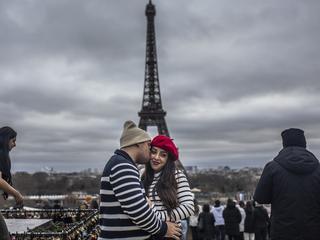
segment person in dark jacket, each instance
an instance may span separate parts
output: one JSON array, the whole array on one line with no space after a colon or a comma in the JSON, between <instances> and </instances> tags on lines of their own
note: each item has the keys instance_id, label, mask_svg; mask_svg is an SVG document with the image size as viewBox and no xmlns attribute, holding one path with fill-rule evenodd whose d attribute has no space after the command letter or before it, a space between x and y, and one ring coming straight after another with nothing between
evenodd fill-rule
<instances>
[{"instance_id":1,"label":"person in dark jacket","mask_svg":"<svg viewBox=\"0 0 320 240\"><path fill-rule=\"evenodd\" d=\"M10 127L6 126L0 128L0 193L5 200L7 200L8 196L11 195L15 198L17 208L18 206L23 206L23 198L20 192L15 189L12 185L11 164L11 160L9 154L12 149L16 146L16 142L17 132ZM11 239L9 235L8 229L5 221L0 211L0 240L6 240Z\"/></svg>"},{"instance_id":2,"label":"person in dark jacket","mask_svg":"<svg viewBox=\"0 0 320 240\"><path fill-rule=\"evenodd\" d=\"M262 204L271 204L271 240L280 240L318 240L320 237L320 168L318 159L312 153L306 149L306 140L304 135L304 131L300 129L291 128L285 130L281 133L283 145L283 149L279 153L273 160L266 165L256 188L254 196L254 200Z\"/></svg>"},{"instance_id":3,"label":"person in dark jacket","mask_svg":"<svg viewBox=\"0 0 320 240\"><path fill-rule=\"evenodd\" d=\"M227 237L228 235L228 240L238 240L240 236L239 224L240 224L242 217L241 219L241 214L237 207L236 206L235 202L231 199L228 199L227 201L227 205L223 212L223 216L225 221L225 230Z\"/></svg>"},{"instance_id":4,"label":"person in dark jacket","mask_svg":"<svg viewBox=\"0 0 320 240\"><path fill-rule=\"evenodd\" d=\"M246 216L244 224L244 239L247 240L254 240L254 210L253 205L251 201L247 201L246 203L245 210Z\"/></svg>"},{"instance_id":5,"label":"person in dark jacket","mask_svg":"<svg viewBox=\"0 0 320 240\"><path fill-rule=\"evenodd\" d=\"M215 236L214 228L215 218L214 220L214 215L210 212L210 208L209 204L204 204L203 207L203 209L198 218L198 224L199 238L202 240L213 240Z\"/></svg>"},{"instance_id":6,"label":"person in dark jacket","mask_svg":"<svg viewBox=\"0 0 320 240\"><path fill-rule=\"evenodd\" d=\"M267 210L263 206L263 205L256 203L255 206L253 213L254 232L255 240L267 240L267 230L269 223L269 218Z\"/></svg>"}]
</instances>

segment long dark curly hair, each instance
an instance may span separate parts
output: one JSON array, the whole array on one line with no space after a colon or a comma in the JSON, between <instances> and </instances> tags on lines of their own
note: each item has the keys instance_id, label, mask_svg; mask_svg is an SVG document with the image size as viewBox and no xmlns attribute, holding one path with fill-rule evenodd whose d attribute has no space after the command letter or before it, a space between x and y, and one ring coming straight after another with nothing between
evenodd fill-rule
<instances>
[{"instance_id":1,"label":"long dark curly hair","mask_svg":"<svg viewBox=\"0 0 320 240\"><path fill-rule=\"evenodd\" d=\"M13 129L7 126L0 128L0 171L2 175L2 178L11 185L12 185L11 166L11 162L9 154L9 141L14 138L16 138L17 134ZM4 193L4 197L6 198L8 193Z\"/></svg>"},{"instance_id":2,"label":"long dark curly hair","mask_svg":"<svg viewBox=\"0 0 320 240\"><path fill-rule=\"evenodd\" d=\"M168 159L161 172L160 177L154 188L152 192L152 198L155 199L156 191L167 211L170 217L172 210L178 206L177 191L177 182L175 177L175 173L177 169L174 158L170 152L168 152ZM150 161L146 165L145 170L142 176L142 180L146 193L148 193L150 185L151 185L154 178L154 171L151 166Z\"/></svg>"}]
</instances>

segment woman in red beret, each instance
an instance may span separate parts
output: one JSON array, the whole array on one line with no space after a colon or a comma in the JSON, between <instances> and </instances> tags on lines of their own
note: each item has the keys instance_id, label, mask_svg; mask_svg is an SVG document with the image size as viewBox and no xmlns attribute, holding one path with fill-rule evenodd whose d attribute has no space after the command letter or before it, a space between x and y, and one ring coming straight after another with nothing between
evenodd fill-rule
<instances>
[{"instance_id":1,"label":"woman in red beret","mask_svg":"<svg viewBox=\"0 0 320 240\"><path fill-rule=\"evenodd\" d=\"M143 184L149 200L153 203L155 208L160 213L162 221L173 221L177 222L187 218L194 214L194 209L193 194L191 193L189 184L185 174L176 166L176 162L179 158L178 149L174 143L169 137L162 135L158 135L151 141L151 159L146 165L145 171L142 177Z\"/></svg>"}]
</instances>

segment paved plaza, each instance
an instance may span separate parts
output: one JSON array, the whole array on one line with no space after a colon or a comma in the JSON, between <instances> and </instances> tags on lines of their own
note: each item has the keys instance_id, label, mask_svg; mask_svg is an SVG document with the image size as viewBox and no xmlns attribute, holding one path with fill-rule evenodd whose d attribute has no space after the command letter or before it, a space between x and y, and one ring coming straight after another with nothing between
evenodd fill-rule
<instances>
[{"instance_id":1,"label":"paved plaza","mask_svg":"<svg viewBox=\"0 0 320 240\"><path fill-rule=\"evenodd\" d=\"M37 227L52 221L51 219L5 219L8 229L10 233L23 233L33 229Z\"/></svg>"}]
</instances>

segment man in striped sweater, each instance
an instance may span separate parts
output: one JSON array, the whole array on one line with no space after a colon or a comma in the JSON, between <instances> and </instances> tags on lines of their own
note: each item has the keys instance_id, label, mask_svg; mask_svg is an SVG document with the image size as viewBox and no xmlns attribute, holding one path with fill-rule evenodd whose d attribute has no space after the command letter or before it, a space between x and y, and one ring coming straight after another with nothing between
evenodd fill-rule
<instances>
[{"instance_id":1,"label":"man in striped sweater","mask_svg":"<svg viewBox=\"0 0 320 240\"><path fill-rule=\"evenodd\" d=\"M125 121L124 128L120 140L120 150L116 150L114 154L107 163L104 169L101 181L101 186L100 195L101 199L100 206L100 221L101 233L98 240L113 239L140 240L147 239L154 239L166 237L170 237L174 239L178 239L182 231L176 223L164 222L159 219L156 212L152 209L149 206L136 164L146 164L150 159L150 146L151 138L145 131L139 128L131 121Z\"/></svg>"}]
</instances>

